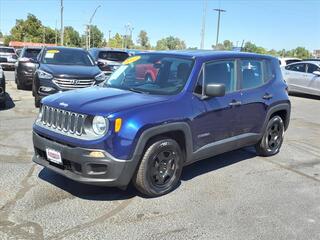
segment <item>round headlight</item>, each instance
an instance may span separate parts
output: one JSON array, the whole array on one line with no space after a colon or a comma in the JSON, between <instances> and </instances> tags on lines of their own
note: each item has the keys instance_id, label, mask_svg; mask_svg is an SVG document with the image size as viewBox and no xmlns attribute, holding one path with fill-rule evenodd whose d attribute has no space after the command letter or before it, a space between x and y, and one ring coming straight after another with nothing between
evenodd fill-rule
<instances>
[{"instance_id":1,"label":"round headlight","mask_svg":"<svg viewBox=\"0 0 320 240\"><path fill-rule=\"evenodd\" d=\"M107 131L108 125L107 121L104 117L100 116L95 116L93 119L92 124L92 128L95 134L98 135L102 135Z\"/></svg>"}]
</instances>

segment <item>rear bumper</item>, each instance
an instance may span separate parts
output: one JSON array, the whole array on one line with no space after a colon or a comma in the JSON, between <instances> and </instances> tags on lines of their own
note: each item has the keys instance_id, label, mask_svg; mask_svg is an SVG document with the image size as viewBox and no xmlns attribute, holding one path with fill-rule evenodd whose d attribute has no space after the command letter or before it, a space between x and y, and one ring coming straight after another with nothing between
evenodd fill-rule
<instances>
[{"instance_id":1,"label":"rear bumper","mask_svg":"<svg viewBox=\"0 0 320 240\"><path fill-rule=\"evenodd\" d=\"M33 132L33 141L35 153L33 157L34 162L47 168L70 179L87 184L108 186L121 187L127 186L131 179L134 173L137 159L125 160L116 159L103 150L96 150L104 153L106 157L100 158L93 158L88 155L94 150L76 147L72 147L58 143L52 140L48 139ZM49 161L46 156L46 149L49 148L60 152L62 157L63 165L56 164Z\"/></svg>"},{"instance_id":2,"label":"rear bumper","mask_svg":"<svg viewBox=\"0 0 320 240\"><path fill-rule=\"evenodd\" d=\"M4 69L15 69L15 62L3 62L5 63L0 63L1 67Z\"/></svg>"}]
</instances>

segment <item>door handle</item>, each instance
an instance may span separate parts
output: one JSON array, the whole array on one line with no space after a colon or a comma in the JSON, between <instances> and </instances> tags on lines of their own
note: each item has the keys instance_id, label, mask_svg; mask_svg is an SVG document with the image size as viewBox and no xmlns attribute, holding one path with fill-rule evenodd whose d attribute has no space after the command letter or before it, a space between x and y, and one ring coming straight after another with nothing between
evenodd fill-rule
<instances>
[{"instance_id":1,"label":"door handle","mask_svg":"<svg viewBox=\"0 0 320 240\"><path fill-rule=\"evenodd\" d=\"M241 101L239 101L233 100L233 101L229 103L229 106L233 107L234 106L240 106L241 105Z\"/></svg>"},{"instance_id":2,"label":"door handle","mask_svg":"<svg viewBox=\"0 0 320 240\"><path fill-rule=\"evenodd\" d=\"M261 98L268 100L272 98L273 97L272 94L267 93Z\"/></svg>"}]
</instances>

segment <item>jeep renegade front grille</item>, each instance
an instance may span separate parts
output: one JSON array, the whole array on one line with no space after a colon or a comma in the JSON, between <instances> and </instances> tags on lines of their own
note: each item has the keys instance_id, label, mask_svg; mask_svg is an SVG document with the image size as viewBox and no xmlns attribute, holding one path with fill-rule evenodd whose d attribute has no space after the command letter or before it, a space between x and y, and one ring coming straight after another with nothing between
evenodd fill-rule
<instances>
[{"instance_id":1,"label":"jeep renegade front grille","mask_svg":"<svg viewBox=\"0 0 320 240\"><path fill-rule=\"evenodd\" d=\"M57 85L62 89L67 89L65 90L83 88L89 87L94 85L95 81L94 79L69 79L55 78L54 77L53 82Z\"/></svg>"},{"instance_id":2,"label":"jeep renegade front grille","mask_svg":"<svg viewBox=\"0 0 320 240\"><path fill-rule=\"evenodd\" d=\"M62 132L80 135L84 134L84 122L86 117L85 115L71 112L46 106L42 106L41 112L42 110L41 122L44 126Z\"/></svg>"}]
</instances>

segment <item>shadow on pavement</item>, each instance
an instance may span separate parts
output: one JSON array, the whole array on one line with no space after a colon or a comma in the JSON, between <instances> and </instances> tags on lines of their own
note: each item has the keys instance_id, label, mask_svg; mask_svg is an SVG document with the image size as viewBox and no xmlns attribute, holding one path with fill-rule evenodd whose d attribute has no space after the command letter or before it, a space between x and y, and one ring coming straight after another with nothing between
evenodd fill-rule
<instances>
[{"instance_id":1,"label":"shadow on pavement","mask_svg":"<svg viewBox=\"0 0 320 240\"><path fill-rule=\"evenodd\" d=\"M143 195L134 188L131 183L126 190L121 190L117 188L98 186L89 185L73 181L50 170L43 167L39 174L39 178L77 197L88 200L103 201L125 200L137 196L144 198L150 198ZM176 188L179 188L181 181L187 181L192 179L203 174L220 169L244 160L250 159L256 156L255 151L250 148L245 148L247 149L242 149L223 154L197 162L185 167L184 168L182 173L181 180Z\"/></svg>"},{"instance_id":2,"label":"shadow on pavement","mask_svg":"<svg viewBox=\"0 0 320 240\"><path fill-rule=\"evenodd\" d=\"M12 99L8 93L6 91L5 95L6 93L6 102L4 110L3 108L0 108L0 111L8 110L14 108L15 106L15 105Z\"/></svg>"},{"instance_id":3,"label":"shadow on pavement","mask_svg":"<svg viewBox=\"0 0 320 240\"><path fill-rule=\"evenodd\" d=\"M245 149L241 149L222 154L214 157L199 161L185 167L184 167L181 178L182 181L186 181L190 180L195 177L217 170L237 163L244 160L250 159L257 156L253 148L243 148Z\"/></svg>"},{"instance_id":4,"label":"shadow on pavement","mask_svg":"<svg viewBox=\"0 0 320 240\"><path fill-rule=\"evenodd\" d=\"M289 95L291 96L300 97L312 99L316 100L320 100L320 96L312 95L301 93L290 93Z\"/></svg>"}]
</instances>

